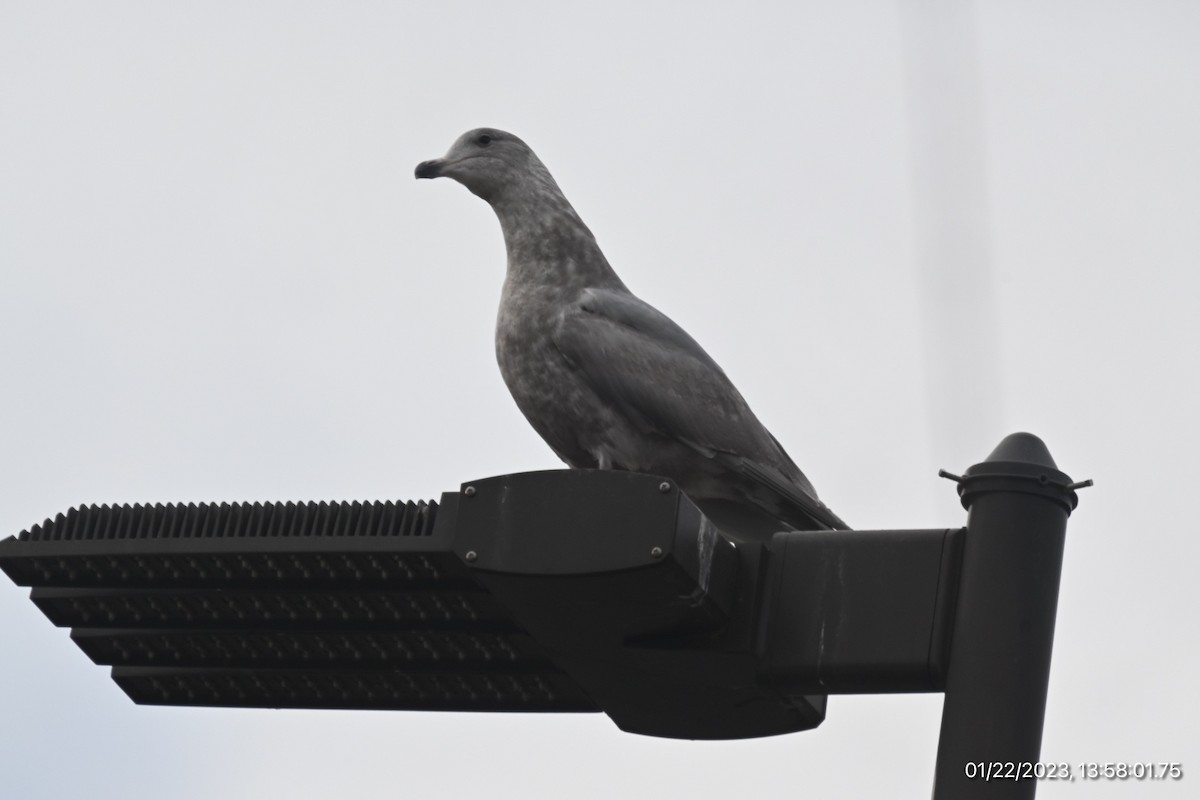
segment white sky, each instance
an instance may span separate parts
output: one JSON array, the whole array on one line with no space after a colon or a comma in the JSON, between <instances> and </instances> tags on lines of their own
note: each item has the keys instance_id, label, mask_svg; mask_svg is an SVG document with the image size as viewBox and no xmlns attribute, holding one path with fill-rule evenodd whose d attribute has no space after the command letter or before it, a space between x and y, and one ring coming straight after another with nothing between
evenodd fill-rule
<instances>
[{"instance_id":1,"label":"white sky","mask_svg":"<svg viewBox=\"0 0 1200 800\"><path fill-rule=\"evenodd\" d=\"M2 3L0 19L0 536L84 502L429 498L479 476L558 466L509 399L494 363L491 335L505 261L499 228L487 206L451 181L415 182L411 169L473 126L495 125L523 136L550 167L628 285L684 325L722 365L835 510L859 528L955 526L965 517L938 466L960 472L1015 429L1039 433L1069 475L1095 478L1069 528L1042 758L1054 761L1181 760L1187 777L1178 784L1041 785L1039 797L1182 797L1200 776L1197 538L1188 525L1199 440L1197 273L1200 257L1200 5L1190 0L977 3L974 17L941 22L941 5L859 1L836 3L527 3ZM814 732L736 743L682 743L621 734L604 716L509 716L138 708L27 601L27 591L0 580L0 796L17 798L646 797L927 797L931 785L941 696L832 697L826 723Z\"/></svg>"}]
</instances>

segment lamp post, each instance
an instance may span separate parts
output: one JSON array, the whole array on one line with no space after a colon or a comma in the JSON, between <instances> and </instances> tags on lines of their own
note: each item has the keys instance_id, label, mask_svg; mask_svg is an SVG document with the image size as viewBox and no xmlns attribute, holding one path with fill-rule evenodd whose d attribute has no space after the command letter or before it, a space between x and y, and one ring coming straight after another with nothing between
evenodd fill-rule
<instances>
[{"instance_id":1,"label":"lamp post","mask_svg":"<svg viewBox=\"0 0 1200 800\"><path fill-rule=\"evenodd\" d=\"M1035 795L1067 518L1079 501L1074 490L1091 482L1074 483L1059 470L1044 443L1029 433L1008 435L986 460L969 468L963 477L947 475L958 482L961 501L969 511L961 568L935 775L934 800L954 800L958 798L1031 798Z\"/></svg>"}]
</instances>

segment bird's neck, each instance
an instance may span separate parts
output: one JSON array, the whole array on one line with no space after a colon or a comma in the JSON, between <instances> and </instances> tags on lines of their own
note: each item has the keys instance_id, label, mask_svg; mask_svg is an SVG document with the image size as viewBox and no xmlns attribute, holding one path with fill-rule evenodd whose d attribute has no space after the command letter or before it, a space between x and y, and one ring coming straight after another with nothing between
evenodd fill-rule
<instances>
[{"instance_id":1,"label":"bird's neck","mask_svg":"<svg viewBox=\"0 0 1200 800\"><path fill-rule=\"evenodd\" d=\"M523 283L552 283L563 288L606 287L624 287L606 260L594 237L548 174L546 182L538 181L493 200L492 205L500 221L506 245L508 265L508 280Z\"/></svg>"}]
</instances>

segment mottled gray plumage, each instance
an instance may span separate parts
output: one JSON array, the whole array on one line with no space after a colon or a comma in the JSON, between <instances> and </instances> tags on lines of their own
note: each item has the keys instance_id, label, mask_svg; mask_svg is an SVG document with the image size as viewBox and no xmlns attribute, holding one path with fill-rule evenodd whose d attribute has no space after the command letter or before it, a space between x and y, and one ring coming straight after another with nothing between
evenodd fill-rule
<instances>
[{"instance_id":1,"label":"mottled gray plumage","mask_svg":"<svg viewBox=\"0 0 1200 800\"><path fill-rule=\"evenodd\" d=\"M845 524L819 500L810 482L756 417L718 365L680 326L627 290L542 162L522 140L504 131L482 127L462 135L443 158L424 162L416 168L416 178L451 177L490 204L500 220L506 245L508 265L496 327L496 353L501 372L521 412L561 459L572 467L632 470L670 477L708 513L762 533L778 528L777 520L799 529L846 528ZM765 523L746 522L748 514Z\"/></svg>"}]
</instances>

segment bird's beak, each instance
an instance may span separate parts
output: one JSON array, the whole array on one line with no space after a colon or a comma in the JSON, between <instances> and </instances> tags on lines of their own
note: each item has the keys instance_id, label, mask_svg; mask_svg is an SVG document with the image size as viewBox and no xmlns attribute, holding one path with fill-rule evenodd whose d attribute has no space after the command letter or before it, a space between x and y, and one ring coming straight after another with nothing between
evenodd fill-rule
<instances>
[{"instance_id":1,"label":"bird's beak","mask_svg":"<svg viewBox=\"0 0 1200 800\"><path fill-rule=\"evenodd\" d=\"M434 159L419 163L415 170L415 177L419 179L426 178L435 178L440 176L444 163L444 159Z\"/></svg>"}]
</instances>

